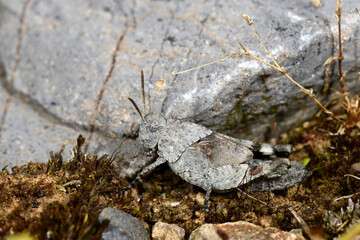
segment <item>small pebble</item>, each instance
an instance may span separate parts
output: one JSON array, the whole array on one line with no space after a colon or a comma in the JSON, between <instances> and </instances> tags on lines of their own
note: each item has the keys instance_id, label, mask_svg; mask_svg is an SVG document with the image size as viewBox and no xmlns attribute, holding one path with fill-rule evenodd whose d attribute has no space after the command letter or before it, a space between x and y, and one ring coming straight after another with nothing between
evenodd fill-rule
<instances>
[{"instance_id":1,"label":"small pebble","mask_svg":"<svg viewBox=\"0 0 360 240\"><path fill-rule=\"evenodd\" d=\"M204 205L205 199L203 194L199 192L199 194L198 192L195 198L196 202L201 205Z\"/></svg>"}]
</instances>

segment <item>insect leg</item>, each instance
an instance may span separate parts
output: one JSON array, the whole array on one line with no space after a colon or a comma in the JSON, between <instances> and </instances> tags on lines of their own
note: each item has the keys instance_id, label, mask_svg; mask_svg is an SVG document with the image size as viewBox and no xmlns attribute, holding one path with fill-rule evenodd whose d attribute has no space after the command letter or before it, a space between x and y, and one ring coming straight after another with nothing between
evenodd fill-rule
<instances>
[{"instance_id":1,"label":"insect leg","mask_svg":"<svg viewBox=\"0 0 360 240\"><path fill-rule=\"evenodd\" d=\"M211 188L207 190L206 189L206 193L204 203L204 208L206 212L209 212L208 206L210 199L210 195L212 191Z\"/></svg>"},{"instance_id":2,"label":"insect leg","mask_svg":"<svg viewBox=\"0 0 360 240\"><path fill-rule=\"evenodd\" d=\"M132 188L138 180L140 180L143 176L152 171L159 166L167 162L166 160L162 158L158 158L155 162L145 167L136 177L130 184L129 186L120 188L120 190L127 190Z\"/></svg>"},{"instance_id":3,"label":"insect leg","mask_svg":"<svg viewBox=\"0 0 360 240\"><path fill-rule=\"evenodd\" d=\"M256 143L252 145L253 149L254 157L257 158L274 156L279 157L288 157L292 152L292 145L288 144L278 144L274 145L266 144L260 144Z\"/></svg>"},{"instance_id":4,"label":"insect leg","mask_svg":"<svg viewBox=\"0 0 360 240\"><path fill-rule=\"evenodd\" d=\"M293 151L292 146L291 144L278 144L274 146L275 153L277 157L288 157L292 152Z\"/></svg>"}]
</instances>

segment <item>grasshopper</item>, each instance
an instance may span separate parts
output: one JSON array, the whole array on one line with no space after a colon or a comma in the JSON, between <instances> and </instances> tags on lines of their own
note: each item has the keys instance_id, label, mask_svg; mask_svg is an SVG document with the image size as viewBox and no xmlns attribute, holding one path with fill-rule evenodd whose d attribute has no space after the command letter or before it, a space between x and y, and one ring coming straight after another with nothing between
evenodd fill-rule
<instances>
[{"instance_id":1,"label":"grasshopper","mask_svg":"<svg viewBox=\"0 0 360 240\"><path fill-rule=\"evenodd\" d=\"M308 172L301 163L291 161L287 158L292 151L292 146L288 144L278 144L273 146L268 144L260 144L252 141L236 139L209 129L196 123L166 118L162 113L156 112L145 113L144 75L141 71L142 94L144 109L144 117L133 99L129 98L142 119L139 131L139 138L145 150L157 157L155 161L144 168L131 183L128 187L121 188L124 190L129 189L140 179L145 175L161 165L167 163L172 171L188 182L205 190L206 192L204 206L207 210L210 197L212 191L221 192L233 190L245 184L251 189L255 191L277 190L290 187L302 181L307 176ZM268 157L279 157L274 160L260 160Z\"/></svg>"}]
</instances>

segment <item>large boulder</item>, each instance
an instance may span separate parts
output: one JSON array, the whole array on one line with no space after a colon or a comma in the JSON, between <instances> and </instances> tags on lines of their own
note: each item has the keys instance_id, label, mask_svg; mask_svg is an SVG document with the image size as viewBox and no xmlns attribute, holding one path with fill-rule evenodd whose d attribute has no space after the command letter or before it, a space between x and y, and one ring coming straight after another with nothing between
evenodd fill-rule
<instances>
[{"instance_id":1,"label":"large boulder","mask_svg":"<svg viewBox=\"0 0 360 240\"><path fill-rule=\"evenodd\" d=\"M111 153L134 121L142 122L127 97L132 97L141 106L140 69L144 70L147 101L147 111L154 110L161 111L168 117L192 121L233 136L263 141L273 125L284 131L300 121L310 118L320 108L291 82L269 67L247 57L234 58L180 75L167 77L163 87L158 89L154 85L166 74L191 68L240 52L237 40L241 41L253 54L269 60L251 31L241 17L244 13L250 15L261 38L271 53L299 83L308 88L313 88L316 95L324 102L327 96L322 93L325 81L323 63L330 57L336 54L337 21L334 12L336 3L325 1L317 8L309 1L290 1L235 1L222 2L216 1L104 1L38 0L30 1L15 0L0 2L0 52L1 92L1 108L7 107L0 142L0 167L5 165L2 159L11 159L10 165L32 160L46 161L49 150L58 150L62 142L76 138L78 131L91 137L90 150ZM360 33L359 26L360 17L355 13L353 4L344 2L342 19L343 23L344 69L349 79L359 68L359 55L356 48ZM133 163L139 144L131 140L124 149L121 166L133 167L123 171L124 176L132 175L145 163L139 159ZM19 129L25 129L24 137L14 136ZM339 85L335 78L330 83L331 87ZM24 154L19 155L20 148Z\"/></svg>"}]
</instances>

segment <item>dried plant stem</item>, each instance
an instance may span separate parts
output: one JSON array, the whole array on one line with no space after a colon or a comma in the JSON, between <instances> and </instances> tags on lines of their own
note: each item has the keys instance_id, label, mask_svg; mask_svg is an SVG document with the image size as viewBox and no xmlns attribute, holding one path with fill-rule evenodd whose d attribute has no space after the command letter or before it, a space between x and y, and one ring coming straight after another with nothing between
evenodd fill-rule
<instances>
[{"instance_id":1,"label":"dried plant stem","mask_svg":"<svg viewBox=\"0 0 360 240\"><path fill-rule=\"evenodd\" d=\"M274 58L268 51L260 39L254 28L253 23L252 21L249 25L250 25L253 31L253 33L259 42L262 46L266 53L280 70L281 67L280 66Z\"/></svg>"},{"instance_id":2,"label":"dried plant stem","mask_svg":"<svg viewBox=\"0 0 360 240\"><path fill-rule=\"evenodd\" d=\"M241 47L245 53L245 55L249 56L273 68L281 73L298 87L300 88L300 90L308 95L320 106L323 111L335 120L339 122L343 125L345 126L344 122L338 118L321 103L316 97L312 89L307 89L305 88L286 73L286 70L277 63L277 62L267 50L255 30L253 24L253 22L247 15L243 16L244 19L252 29L255 36L260 43L267 54L272 60L275 64L276 66L272 65L261 59L253 55L249 52L247 50L239 41L239 43ZM340 13L341 11L341 6L340 8Z\"/></svg>"},{"instance_id":3,"label":"dried plant stem","mask_svg":"<svg viewBox=\"0 0 360 240\"><path fill-rule=\"evenodd\" d=\"M347 199L351 198L355 195L357 194L352 194L350 195L344 196L334 199L333 202L336 202L343 199Z\"/></svg>"},{"instance_id":4,"label":"dried plant stem","mask_svg":"<svg viewBox=\"0 0 360 240\"><path fill-rule=\"evenodd\" d=\"M339 57L329 57L331 58L327 59L323 65L324 68L327 64L329 66L327 67L325 72L326 76L326 81L324 85L324 89L323 92L325 93L327 92L329 88L330 76L330 68L333 61L338 60L339 60Z\"/></svg>"},{"instance_id":5,"label":"dried plant stem","mask_svg":"<svg viewBox=\"0 0 360 240\"><path fill-rule=\"evenodd\" d=\"M235 58L243 55L245 54L235 54L228 56L217 60L212 62L201 65L193 68L182 71L177 72L169 74L170 75L165 75L164 78L165 80L168 77L177 75L185 73L198 69L211 65L216 63L225 61L231 58Z\"/></svg>"},{"instance_id":6,"label":"dried plant stem","mask_svg":"<svg viewBox=\"0 0 360 240\"><path fill-rule=\"evenodd\" d=\"M299 87L301 91L310 96L326 114L346 127L345 123L337 117L329 110L318 100L313 92L313 89L307 89L297 82L291 77L289 76L284 68L280 66L273 56L270 54L262 42L260 38L256 32L251 19L248 15L244 14L243 18L252 29L255 36L265 51L268 56L270 57L274 64L269 63L266 61L258 57L253 55L239 42L238 42L244 52L239 54L234 54L206 64L186 70L173 73L169 75L165 75L165 77L159 81L163 84L166 78L167 77L181 74L201 68L220 62L222 62L231 58L237 58L246 55L269 66L274 69L281 73L298 87ZM341 61L343 58L341 48L341 44L340 46L339 57L334 57L329 59L325 64L330 63L334 60L339 60L339 64L341 67ZM339 5L336 12L339 20L339 29L340 29L340 23L341 12L342 0L338 0ZM344 95L343 89L344 87L342 81L342 95ZM339 39L341 39L341 34L340 30L339 31ZM340 73L342 77L342 72L340 72ZM341 71L341 68L338 69Z\"/></svg>"},{"instance_id":7,"label":"dried plant stem","mask_svg":"<svg viewBox=\"0 0 360 240\"><path fill-rule=\"evenodd\" d=\"M257 57L253 55L249 52L245 48L241 43L239 43L245 53L244 54L265 64L273 68L281 73L298 87L300 88L300 90L308 95L321 107L324 112L334 119L339 122L343 125L345 125L343 121L338 118L321 103L316 97L312 89L307 89L305 88L286 73L286 70L282 67L276 67L280 65L277 64L277 66L267 63L266 61ZM275 61L277 60L273 59L274 62L277 62ZM258 38L259 41L261 42L262 41Z\"/></svg>"},{"instance_id":8,"label":"dried plant stem","mask_svg":"<svg viewBox=\"0 0 360 240\"><path fill-rule=\"evenodd\" d=\"M310 239L315 239L312 236L310 229L310 227L308 225L296 211L291 207L289 207L288 210L292 213L295 218L300 224L302 228L302 229Z\"/></svg>"},{"instance_id":9,"label":"dried plant stem","mask_svg":"<svg viewBox=\"0 0 360 240\"><path fill-rule=\"evenodd\" d=\"M346 174L343 176L351 177L356 178L354 179L360 180L360 177L350 174Z\"/></svg>"},{"instance_id":10,"label":"dried plant stem","mask_svg":"<svg viewBox=\"0 0 360 240\"><path fill-rule=\"evenodd\" d=\"M344 89L345 78L342 72L342 61L344 58L342 52L341 32L341 20L342 4L342 0L337 0L337 4L335 12L338 19L338 33L339 51L338 62L340 81L340 85L341 89L342 99L344 99L345 87Z\"/></svg>"},{"instance_id":11,"label":"dried plant stem","mask_svg":"<svg viewBox=\"0 0 360 240\"><path fill-rule=\"evenodd\" d=\"M300 90L308 95L321 107L324 112L337 121L344 125L344 122L338 118L330 111L323 105L318 100L313 92L313 89L307 89L297 82L291 77L287 74L285 69L279 65L272 55L269 53L259 37L255 30L254 25L253 27L253 22L248 15L243 15L244 20L245 20L252 29L255 36L267 54L272 60L275 64L276 66L273 65L266 62L266 61L262 60L248 52L243 45L239 42L239 43L245 54L259 61L264 63L273 68L281 73L298 87L300 88Z\"/></svg>"},{"instance_id":12,"label":"dried plant stem","mask_svg":"<svg viewBox=\"0 0 360 240\"><path fill-rule=\"evenodd\" d=\"M345 96L345 76L342 71L342 61L344 58L342 51L341 30L341 20L342 4L342 0L337 0L337 3L335 11L336 16L338 20L338 39L339 55L336 57L331 57L323 64L328 66L326 70L326 82L324 88L324 92L328 92L327 91L329 87L330 69L331 65L334 60L338 60L338 68L340 80L341 98L342 102L344 100Z\"/></svg>"},{"instance_id":13,"label":"dried plant stem","mask_svg":"<svg viewBox=\"0 0 360 240\"><path fill-rule=\"evenodd\" d=\"M243 194L251 199L252 199L264 205L268 205L266 203L250 195L243 191L238 187L237 190L241 192Z\"/></svg>"}]
</instances>

